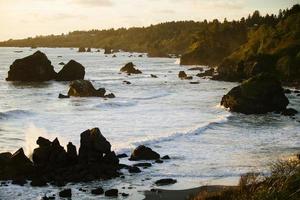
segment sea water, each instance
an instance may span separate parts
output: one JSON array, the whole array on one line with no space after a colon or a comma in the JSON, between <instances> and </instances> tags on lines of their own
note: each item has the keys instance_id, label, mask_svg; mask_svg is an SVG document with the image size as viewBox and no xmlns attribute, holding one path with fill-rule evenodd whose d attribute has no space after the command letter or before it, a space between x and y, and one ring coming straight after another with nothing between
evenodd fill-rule
<instances>
[{"instance_id":1,"label":"sea water","mask_svg":"<svg viewBox=\"0 0 300 200\"><path fill-rule=\"evenodd\" d=\"M299 152L300 142L300 114L292 118L271 113L264 115L247 115L232 113L220 106L221 97L237 84L194 77L199 84L190 84L191 80L180 80L177 75L179 71L184 70L189 75L196 75L199 71L188 71L189 66L180 66L177 59L171 58L148 58L144 53L142 58L136 53L121 52L115 53L116 57L98 52L94 49L89 53L78 53L76 48L40 48L36 49L24 48L0 48L0 152L9 151L13 153L22 146L29 157L36 145L36 140L40 135L51 139L58 138L62 145L66 145L70 141L79 147L80 133L90 128L99 127L102 133L112 145L114 152L129 154L137 146L143 144L148 146L162 155L169 155L171 159L146 169L142 169L142 173L130 175L125 171L125 179L119 178L107 181L95 181L90 183L72 184L60 188L51 186L40 188L33 188L28 185L22 186L10 185L0 187L0 199L40 199L45 195L57 194L62 188L72 188L73 195L72 199L94 199L99 198L90 194L90 189L101 186L105 189L116 188L121 192L130 193L129 199L143 199L143 191L155 188L154 182L161 178L172 178L177 179L178 183L162 188L169 189L183 189L211 184L237 184L239 179L240 175L251 171L260 172L266 172L271 163L288 155ZM96 88L104 87L107 91L112 92L117 96L113 99L91 98L80 98L58 99L59 93L66 94L69 87L67 82L22 83L5 81L9 67L15 59L27 56L39 50L46 54L57 72L62 68L60 61L65 63L73 59L85 66L86 79L91 81ZM120 68L129 62L133 62L143 73L129 76L119 72ZM290 106L300 111L300 97L289 93ZM125 158L120 163L134 164ZM78 188L86 188L89 192L80 192ZM133 84L127 85L122 82L126 80ZM151 78L151 74L157 75L159 78Z\"/></svg>"}]
</instances>

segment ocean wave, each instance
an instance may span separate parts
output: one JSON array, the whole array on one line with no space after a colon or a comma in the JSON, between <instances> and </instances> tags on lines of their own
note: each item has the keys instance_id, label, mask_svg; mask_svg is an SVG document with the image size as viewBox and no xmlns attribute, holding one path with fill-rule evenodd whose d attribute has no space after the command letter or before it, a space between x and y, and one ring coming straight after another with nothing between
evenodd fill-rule
<instances>
[{"instance_id":1,"label":"ocean wave","mask_svg":"<svg viewBox=\"0 0 300 200\"><path fill-rule=\"evenodd\" d=\"M18 118L31 115L34 113L26 110L15 109L17 110L12 110L4 112L0 112L0 119Z\"/></svg>"},{"instance_id":2,"label":"ocean wave","mask_svg":"<svg viewBox=\"0 0 300 200\"><path fill-rule=\"evenodd\" d=\"M212 129L219 125L221 125L227 122L231 115L230 112L229 114L222 116L221 116L217 119L214 121L209 122L200 127L197 128L186 132L179 132L173 133L169 135L161 137L148 139L136 142L131 143L130 145L131 147L135 147L141 145L151 146L156 145L160 143L171 141L172 141L178 138L183 137L194 135L198 135L204 132L209 129ZM132 149L130 148L122 148L117 150L118 153L130 153Z\"/></svg>"},{"instance_id":3,"label":"ocean wave","mask_svg":"<svg viewBox=\"0 0 300 200\"><path fill-rule=\"evenodd\" d=\"M146 97L132 98L135 100L150 100L163 97L171 95L168 93L162 93L160 94L155 95L147 97Z\"/></svg>"},{"instance_id":4,"label":"ocean wave","mask_svg":"<svg viewBox=\"0 0 300 200\"><path fill-rule=\"evenodd\" d=\"M98 108L113 108L128 107L134 106L138 103L135 101L117 101L115 102L106 102L99 104L98 104L93 107Z\"/></svg>"}]
</instances>

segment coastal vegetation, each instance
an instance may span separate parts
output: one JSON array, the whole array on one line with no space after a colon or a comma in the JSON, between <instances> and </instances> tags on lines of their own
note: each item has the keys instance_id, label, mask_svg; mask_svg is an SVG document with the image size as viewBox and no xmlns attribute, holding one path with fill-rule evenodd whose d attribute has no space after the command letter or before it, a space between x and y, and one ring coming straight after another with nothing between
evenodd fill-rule
<instances>
[{"instance_id":1,"label":"coastal vegetation","mask_svg":"<svg viewBox=\"0 0 300 200\"><path fill-rule=\"evenodd\" d=\"M200 193L191 199L194 200L219 200L223 199L230 200L275 200L273 199L282 200L288 199L291 200L296 200L300 199L300 160L298 154L298 158L283 161L279 161L273 164L272 163L270 175L266 175L258 173L249 173L244 175L240 178L239 185L235 187L228 188L217 192L207 193Z\"/></svg>"},{"instance_id":2,"label":"coastal vegetation","mask_svg":"<svg viewBox=\"0 0 300 200\"><path fill-rule=\"evenodd\" d=\"M105 48L107 52L116 52L120 49L131 52L147 52L149 57L168 57L169 54L176 55L181 55L181 64L186 65L199 65L218 66L218 75L214 79L230 81L238 81L249 78L261 72L271 72L275 74L282 80L286 82L299 81L300 71L299 67L300 61L300 5L298 4L289 9L282 10L276 15L272 14L263 16L257 11L245 18L245 16L239 20L228 21L225 17L223 23L216 19L211 21L205 20L201 22L189 21L168 22L146 27L137 27L102 30L74 31L67 34L43 36L38 36L31 38L16 40L11 40L0 42L0 46L29 47L72 47Z\"/></svg>"}]
</instances>

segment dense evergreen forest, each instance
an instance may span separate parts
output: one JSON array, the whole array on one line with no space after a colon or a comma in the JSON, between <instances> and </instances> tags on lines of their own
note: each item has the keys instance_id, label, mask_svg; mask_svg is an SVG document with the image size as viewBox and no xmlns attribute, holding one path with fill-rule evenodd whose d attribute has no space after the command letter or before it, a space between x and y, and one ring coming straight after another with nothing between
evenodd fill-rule
<instances>
[{"instance_id":1,"label":"dense evergreen forest","mask_svg":"<svg viewBox=\"0 0 300 200\"><path fill-rule=\"evenodd\" d=\"M283 80L290 81L299 80L300 74L300 5L294 5L291 9L280 10L278 14L267 15L263 16L257 11L245 18L235 21L227 21L225 18L223 22L215 20L209 22L205 20L201 22L188 21L170 22L144 27L125 28L104 30L76 31L61 35L39 36L32 38L17 40L9 40L4 42L0 42L0 46L29 47L86 47L120 49L126 51L147 52L149 56L158 57L163 57L169 54L181 54L181 64L190 65L197 64L201 65L218 66L219 76L215 77L217 79L235 81L249 77L258 72L266 70L277 73Z\"/></svg>"}]
</instances>

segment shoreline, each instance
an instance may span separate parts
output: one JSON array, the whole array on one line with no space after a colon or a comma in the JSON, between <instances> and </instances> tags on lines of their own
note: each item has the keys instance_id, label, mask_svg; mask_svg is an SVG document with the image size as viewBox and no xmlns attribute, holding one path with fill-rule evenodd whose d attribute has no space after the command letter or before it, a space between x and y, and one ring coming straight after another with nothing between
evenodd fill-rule
<instances>
[{"instance_id":1,"label":"shoreline","mask_svg":"<svg viewBox=\"0 0 300 200\"><path fill-rule=\"evenodd\" d=\"M201 193L206 193L204 194L211 193L220 192L225 190L232 189L236 188L237 186L214 185L209 185L207 186L202 186L194 188L187 189L181 190L172 190L158 189L154 189L150 191L145 191L144 193L145 197L144 200L158 200L156 199L165 200L175 200L173 199L180 200L184 200L192 198Z\"/></svg>"}]
</instances>

